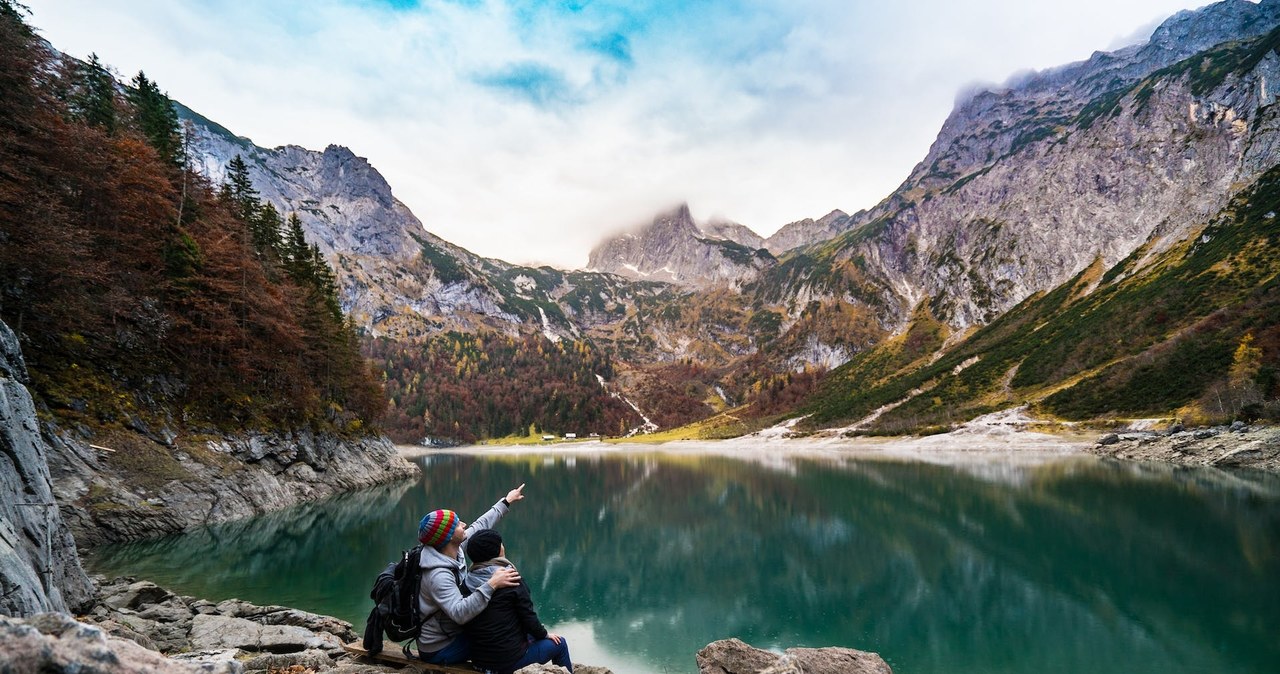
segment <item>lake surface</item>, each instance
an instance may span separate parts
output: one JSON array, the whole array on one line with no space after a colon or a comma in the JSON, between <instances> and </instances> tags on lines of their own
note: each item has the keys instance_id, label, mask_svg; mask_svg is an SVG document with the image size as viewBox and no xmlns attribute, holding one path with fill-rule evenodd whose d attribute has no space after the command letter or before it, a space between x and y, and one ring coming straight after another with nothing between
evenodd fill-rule
<instances>
[{"instance_id":1,"label":"lake surface","mask_svg":"<svg viewBox=\"0 0 1280 674\"><path fill-rule=\"evenodd\" d=\"M898 674L957 672L1273 673L1280 671L1280 480L1275 476L1076 459L1030 467L992 461L956 467L852 458L827 461L773 456L764 461L698 455L433 455L420 458L424 478L251 519L161 539L100 548L87 561L96 572L144 577L186 595L287 605L347 619L363 630L372 581L383 565L415 542L417 520L430 508L453 507L468 523L514 486L527 481L526 497L500 525L511 558L520 566L545 624L568 637L575 661L611 667L617 673L697 672L693 653L713 640L734 636L762 648L846 646L879 652Z\"/></svg>"}]
</instances>

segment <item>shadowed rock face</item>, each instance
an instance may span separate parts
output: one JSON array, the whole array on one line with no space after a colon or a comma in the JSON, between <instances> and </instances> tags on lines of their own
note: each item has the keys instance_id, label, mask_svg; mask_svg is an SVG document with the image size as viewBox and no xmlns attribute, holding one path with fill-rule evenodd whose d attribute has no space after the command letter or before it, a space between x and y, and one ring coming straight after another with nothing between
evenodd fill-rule
<instances>
[{"instance_id":1,"label":"shadowed rock face","mask_svg":"<svg viewBox=\"0 0 1280 674\"><path fill-rule=\"evenodd\" d=\"M79 609L90 597L92 585L81 567L74 542L55 502L46 459L50 451L40 433L32 399L26 388L27 372L16 338L7 325L0 321L0 614L23 615L46 611L64 611Z\"/></svg>"}]
</instances>

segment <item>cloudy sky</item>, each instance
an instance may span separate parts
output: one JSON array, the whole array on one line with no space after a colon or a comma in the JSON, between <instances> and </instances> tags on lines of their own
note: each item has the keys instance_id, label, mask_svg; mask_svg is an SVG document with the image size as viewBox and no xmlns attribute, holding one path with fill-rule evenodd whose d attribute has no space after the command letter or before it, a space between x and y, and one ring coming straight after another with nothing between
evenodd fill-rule
<instances>
[{"instance_id":1,"label":"cloudy sky","mask_svg":"<svg viewBox=\"0 0 1280 674\"><path fill-rule=\"evenodd\" d=\"M688 201L696 219L726 218L768 235L789 221L871 206L889 193L924 155L960 91L979 82L1001 82L1021 71L1051 67L1144 39L1162 18L1205 3L1194 0L1076 0L1070 3L1017 0L558 0L27 0L31 23L60 50L82 58L94 51L126 80L141 69L177 100L264 147L293 143L317 150L338 143L369 159L430 231L485 256L573 268L584 266L590 249L606 235L647 222L660 210Z\"/></svg>"}]
</instances>

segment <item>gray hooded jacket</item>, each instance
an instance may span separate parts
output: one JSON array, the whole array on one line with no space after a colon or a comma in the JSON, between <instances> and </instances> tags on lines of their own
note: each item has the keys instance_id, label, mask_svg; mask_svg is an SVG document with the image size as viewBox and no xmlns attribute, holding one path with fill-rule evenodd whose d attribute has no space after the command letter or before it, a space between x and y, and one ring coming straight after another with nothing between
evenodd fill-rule
<instances>
[{"instance_id":1,"label":"gray hooded jacket","mask_svg":"<svg viewBox=\"0 0 1280 674\"><path fill-rule=\"evenodd\" d=\"M419 632L418 647L420 653L433 653L447 647L462 630L460 626L478 615L487 605L493 593L492 587L485 583L468 596L464 597L457 583L457 577L466 583L467 573L464 554L467 544L465 540L456 557L450 557L429 546L424 546L420 559L420 565L423 571L419 594L419 611L426 617ZM505 501L499 500L494 506L468 526L468 535L480 530L494 527L509 510Z\"/></svg>"}]
</instances>

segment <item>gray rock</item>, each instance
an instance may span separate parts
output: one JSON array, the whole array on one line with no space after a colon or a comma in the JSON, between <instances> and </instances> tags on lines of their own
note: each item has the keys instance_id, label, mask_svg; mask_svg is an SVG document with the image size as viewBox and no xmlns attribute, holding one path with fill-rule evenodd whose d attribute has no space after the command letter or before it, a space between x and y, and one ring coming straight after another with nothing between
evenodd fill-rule
<instances>
[{"instance_id":1,"label":"gray rock","mask_svg":"<svg viewBox=\"0 0 1280 674\"><path fill-rule=\"evenodd\" d=\"M529 665L518 670L514 674L567 674L568 670L565 668L550 664L545 663L541 664L535 664ZM577 666L575 666L575 673L581 669Z\"/></svg>"},{"instance_id":2,"label":"gray rock","mask_svg":"<svg viewBox=\"0 0 1280 674\"><path fill-rule=\"evenodd\" d=\"M1097 442L1098 445L1107 446L1118 443L1120 439L1119 435L1113 433L1102 436Z\"/></svg>"},{"instance_id":3,"label":"gray rock","mask_svg":"<svg viewBox=\"0 0 1280 674\"><path fill-rule=\"evenodd\" d=\"M97 672L110 672L114 674L193 674L201 671L210 674L239 674L239 669L219 669L171 660L128 640L111 637L96 627L79 623L66 614L33 616L30 623L22 619L0 616L0 671L17 673L36 672L43 674L83 674Z\"/></svg>"},{"instance_id":4,"label":"gray rock","mask_svg":"<svg viewBox=\"0 0 1280 674\"><path fill-rule=\"evenodd\" d=\"M161 647L147 634L140 630L137 625L127 621L124 622L112 619L92 620L92 624L112 636L132 641L149 650L161 651Z\"/></svg>"},{"instance_id":5,"label":"gray rock","mask_svg":"<svg viewBox=\"0 0 1280 674\"><path fill-rule=\"evenodd\" d=\"M334 668L327 670L326 674L392 674L397 673L404 674L402 670L380 665L376 665L347 661L343 661L338 663Z\"/></svg>"},{"instance_id":6,"label":"gray rock","mask_svg":"<svg viewBox=\"0 0 1280 674\"><path fill-rule=\"evenodd\" d=\"M546 663L543 664L533 664L517 670L515 674L565 674L568 670L562 667ZM613 674L609 668L574 663L574 674Z\"/></svg>"},{"instance_id":7,"label":"gray rock","mask_svg":"<svg viewBox=\"0 0 1280 674\"><path fill-rule=\"evenodd\" d=\"M752 647L737 638L713 642L695 654L700 674L892 674L892 670L878 654L839 647L819 648L791 648L781 655Z\"/></svg>"},{"instance_id":8,"label":"gray rock","mask_svg":"<svg viewBox=\"0 0 1280 674\"><path fill-rule=\"evenodd\" d=\"M1230 425L1229 430L1231 432L1242 432L1246 430L1248 426L1244 421L1236 420Z\"/></svg>"},{"instance_id":9,"label":"gray rock","mask_svg":"<svg viewBox=\"0 0 1280 674\"><path fill-rule=\"evenodd\" d=\"M46 611L81 610L88 605L94 588L81 566L74 541L56 500L49 468L50 448L42 435L31 395L25 385L28 375L16 336L0 321L0 614L25 615Z\"/></svg>"},{"instance_id":10,"label":"gray rock","mask_svg":"<svg viewBox=\"0 0 1280 674\"><path fill-rule=\"evenodd\" d=\"M847 648L830 647L826 648L792 648L785 651L784 660L790 657L797 667L797 671L806 674L892 674L891 668L878 654Z\"/></svg>"},{"instance_id":11,"label":"gray rock","mask_svg":"<svg viewBox=\"0 0 1280 674\"><path fill-rule=\"evenodd\" d=\"M697 652L695 658L700 674L750 674L762 672L778 663L781 656L773 653L752 647L737 638L712 642Z\"/></svg>"},{"instance_id":12,"label":"gray rock","mask_svg":"<svg viewBox=\"0 0 1280 674\"><path fill-rule=\"evenodd\" d=\"M219 612L215 603L207 600L199 599L189 604L190 609L195 613L208 615L211 614L216 614Z\"/></svg>"},{"instance_id":13,"label":"gray rock","mask_svg":"<svg viewBox=\"0 0 1280 674\"><path fill-rule=\"evenodd\" d=\"M191 665L197 667L202 674L243 674L246 668L240 659L245 654L237 649L225 649L221 650L201 650L169 655L171 660Z\"/></svg>"},{"instance_id":14,"label":"gray rock","mask_svg":"<svg viewBox=\"0 0 1280 674\"><path fill-rule=\"evenodd\" d=\"M309 631L332 634L344 642L355 641L359 636L353 631L351 623L333 617L316 614L281 606L259 606L237 599L231 599L219 603L216 608L221 615L248 619L264 625L285 625L301 627Z\"/></svg>"},{"instance_id":15,"label":"gray rock","mask_svg":"<svg viewBox=\"0 0 1280 674\"><path fill-rule=\"evenodd\" d=\"M283 670L296 666L315 670L328 669L334 665L334 661L326 652L318 650L308 650L295 653L279 654L265 654L252 657L243 661L244 666L247 671L262 670Z\"/></svg>"},{"instance_id":16,"label":"gray rock","mask_svg":"<svg viewBox=\"0 0 1280 674\"><path fill-rule=\"evenodd\" d=\"M198 615L193 618L190 639L193 648L211 650L234 648L251 651L265 651L275 653L287 653L298 652L313 648L323 648L327 650L333 643L301 627L277 625L267 626L246 619L216 615Z\"/></svg>"},{"instance_id":17,"label":"gray rock","mask_svg":"<svg viewBox=\"0 0 1280 674\"><path fill-rule=\"evenodd\" d=\"M237 437L221 437L207 441L203 451L178 465L190 478L170 481L145 493L132 486L137 478L97 460L88 440L62 432L51 445L51 452L62 471L56 479L59 496L77 540L90 545L177 532L196 525L238 520L317 499L418 475L419 467L399 457L395 448L386 438L370 437L351 439L300 431L276 435L249 434ZM76 501L91 491L105 494L110 507L81 507ZM154 450L167 453L173 450L156 444ZM148 505L148 499L165 505Z\"/></svg>"},{"instance_id":18,"label":"gray rock","mask_svg":"<svg viewBox=\"0 0 1280 674\"><path fill-rule=\"evenodd\" d=\"M175 598L145 608L138 613L140 617L161 623L180 623L190 621L193 616L192 609L185 604Z\"/></svg>"},{"instance_id":19,"label":"gray rock","mask_svg":"<svg viewBox=\"0 0 1280 674\"><path fill-rule=\"evenodd\" d=\"M138 581L123 587L113 587L109 595L104 595L102 602L113 608L124 608L137 610L144 605L153 605L170 599L175 596L170 592L149 581Z\"/></svg>"}]
</instances>

